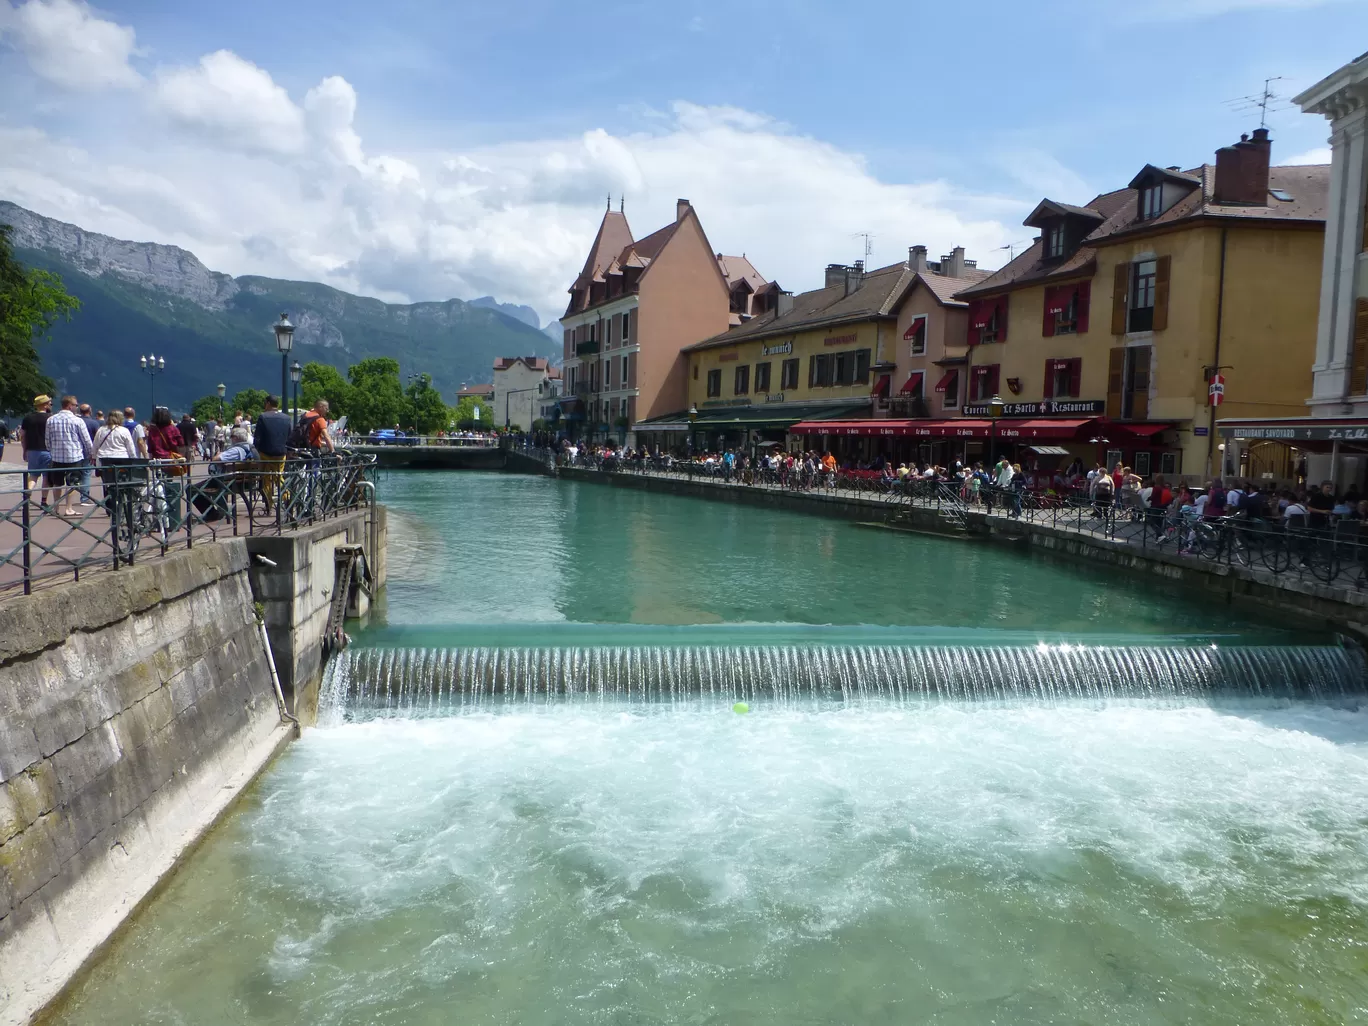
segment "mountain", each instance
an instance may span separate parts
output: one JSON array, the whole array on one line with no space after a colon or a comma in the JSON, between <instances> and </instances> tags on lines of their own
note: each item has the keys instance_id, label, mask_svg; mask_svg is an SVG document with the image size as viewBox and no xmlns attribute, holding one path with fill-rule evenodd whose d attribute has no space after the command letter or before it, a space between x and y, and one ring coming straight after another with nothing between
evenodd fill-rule
<instances>
[{"instance_id":1,"label":"mountain","mask_svg":"<svg viewBox=\"0 0 1368 1026\"><path fill-rule=\"evenodd\" d=\"M450 403L463 383L488 382L495 357L514 355L560 356L560 345L538 328L535 311L483 297L475 302L456 300L399 305L352 295L322 284L249 276L235 277L209 270L191 253L179 247L114 239L42 216L0 200L0 223L13 225L16 256L25 263L57 272L83 306L69 323L59 324L41 348L45 371L57 380L59 391L72 392L96 406L146 405L154 386L158 404L180 409L224 382L229 396L245 387L280 389L280 362L270 325L284 311L296 327L290 360L330 362L341 370L365 357L389 356L399 360L402 374L427 372ZM166 357L166 369L153 381L138 366L143 353Z\"/></svg>"},{"instance_id":2,"label":"mountain","mask_svg":"<svg viewBox=\"0 0 1368 1026\"><path fill-rule=\"evenodd\" d=\"M531 306L502 303L491 296L485 296L469 301L471 305L494 309L514 317L534 327L538 326L540 322L536 312ZM541 327L541 331L553 342L558 352L562 349L563 329L558 321L553 320ZM552 363L557 363L559 359L553 359Z\"/></svg>"}]
</instances>

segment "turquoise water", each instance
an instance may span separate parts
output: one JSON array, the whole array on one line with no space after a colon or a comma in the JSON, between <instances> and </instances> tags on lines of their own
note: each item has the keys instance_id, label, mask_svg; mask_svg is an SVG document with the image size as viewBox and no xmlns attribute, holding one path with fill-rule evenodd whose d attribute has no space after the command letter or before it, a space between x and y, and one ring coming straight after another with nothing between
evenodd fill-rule
<instances>
[{"instance_id":1,"label":"turquoise water","mask_svg":"<svg viewBox=\"0 0 1368 1026\"><path fill-rule=\"evenodd\" d=\"M383 617L334 668L323 721L286 752L82 984L54 1021L66 1024L685 1024L928 1023L946 1026L1065 1023L1270 1025L1368 1023L1368 715L1355 693L1322 700L1265 697L1312 665L1332 678L1359 657L1328 647L1285 650L1295 635L1125 579L956 542L888 534L816 518L562 482L495 475L389 475L381 486L391 510L391 580ZM637 691L643 667L660 676L722 674L718 690L690 686L680 700ZM745 715L732 712L732 688L816 668L824 679L758 692ZM515 687L548 668L588 688L582 701ZM1208 653L1234 675L1218 686L1184 690ZM497 702L452 697L473 680L512 688ZM357 683L374 693L430 698L385 709L358 700ZM1055 665L1073 684L1048 695L1036 687ZM944 694L909 685L939 675L964 685Z\"/></svg>"}]
</instances>

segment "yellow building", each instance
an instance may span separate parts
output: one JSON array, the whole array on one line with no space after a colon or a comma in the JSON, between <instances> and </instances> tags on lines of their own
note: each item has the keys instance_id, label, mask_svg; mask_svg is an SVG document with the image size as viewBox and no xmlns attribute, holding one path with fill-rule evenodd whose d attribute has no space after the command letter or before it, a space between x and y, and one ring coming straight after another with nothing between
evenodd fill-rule
<instances>
[{"instance_id":1,"label":"yellow building","mask_svg":"<svg viewBox=\"0 0 1368 1026\"><path fill-rule=\"evenodd\" d=\"M1221 470L1220 447L1213 428L1218 410L1221 417L1281 417L1304 412L1316 342L1316 317L1328 182L1327 166L1271 167L1268 132L1258 129L1251 138L1217 151L1216 163L1185 171L1148 165L1123 189L1101 195L1082 207L1044 200L1024 223L1042 232L1030 249L988 278L956 295L969 303L966 417L983 416L996 393L1009 405L997 426L999 438L1021 447L1018 456L1032 461L1031 442L1056 447L1055 459L1122 461L1138 471L1201 479ZM1287 468L1242 467L1243 474L1285 477ZM1208 402L1213 391L1224 399L1219 407Z\"/></svg>"}]
</instances>

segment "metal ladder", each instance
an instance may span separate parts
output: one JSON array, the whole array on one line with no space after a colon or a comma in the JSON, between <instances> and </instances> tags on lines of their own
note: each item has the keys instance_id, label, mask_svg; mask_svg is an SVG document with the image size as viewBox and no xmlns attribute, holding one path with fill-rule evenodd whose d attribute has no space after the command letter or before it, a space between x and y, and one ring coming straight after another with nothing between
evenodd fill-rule
<instances>
[{"instance_id":1,"label":"metal ladder","mask_svg":"<svg viewBox=\"0 0 1368 1026\"><path fill-rule=\"evenodd\" d=\"M937 490L938 498L938 514L947 525L958 531L967 531L966 515L968 511L967 507L955 488L947 484L940 484Z\"/></svg>"},{"instance_id":2,"label":"metal ladder","mask_svg":"<svg viewBox=\"0 0 1368 1026\"><path fill-rule=\"evenodd\" d=\"M363 556L361 546L347 545L338 547L335 551L335 581L330 603L329 615L324 637L325 657L327 653L345 647L348 639L343 628L358 564Z\"/></svg>"}]
</instances>

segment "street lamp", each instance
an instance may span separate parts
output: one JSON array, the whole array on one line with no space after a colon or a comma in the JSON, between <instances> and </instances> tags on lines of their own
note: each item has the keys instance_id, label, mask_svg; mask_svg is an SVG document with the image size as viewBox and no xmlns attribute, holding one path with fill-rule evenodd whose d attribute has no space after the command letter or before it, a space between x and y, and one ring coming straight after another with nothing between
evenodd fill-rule
<instances>
[{"instance_id":1,"label":"street lamp","mask_svg":"<svg viewBox=\"0 0 1368 1026\"><path fill-rule=\"evenodd\" d=\"M165 370L165 357L157 357L150 354L139 358L141 369L149 374L151 381L151 406L154 413L156 409L155 398L155 376Z\"/></svg>"},{"instance_id":2,"label":"street lamp","mask_svg":"<svg viewBox=\"0 0 1368 1026\"><path fill-rule=\"evenodd\" d=\"M280 395L283 403L287 394L288 357L292 347L294 327L288 320L286 314L282 313L278 321L273 324L272 329L275 335L277 347L282 359L281 369L282 373Z\"/></svg>"},{"instance_id":3,"label":"street lamp","mask_svg":"<svg viewBox=\"0 0 1368 1026\"><path fill-rule=\"evenodd\" d=\"M1097 436L1090 439L1090 443L1099 446L1099 453L1105 453L1105 447L1109 444L1110 440L1103 436ZM1106 468L1105 454L1097 462L1110 471L1110 468Z\"/></svg>"},{"instance_id":4,"label":"street lamp","mask_svg":"<svg viewBox=\"0 0 1368 1026\"><path fill-rule=\"evenodd\" d=\"M698 415L698 411L696 403L690 405L688 413L690 428L689 444L690 456L693 455L696 449L696 423Z\"/></svg>"},{"instance_id":5,"label":"street lamp","mask_svg":"<svg viewBox=\"0 0 1368 1026\"><path fill-rule=\"evenodd\" d=\"M995 394L988 402L988 412L990 419L990 437L989 460L990 468L995 466L995 446L997 421L1003 415L1006 405L1005 401L999 396Z\"/></svg>"},{"instance_id":6,"label":"street lamp","mask_svg":"<svg viewBox=\"0 0 1368 1026\"><path fill-rule=\"evenodd\" d=\"M217 397L218 395L220 409L219 424L223 424L225 413L224 401L226 392L226 385L220 382L216 387Z\"/></svg>"},{"instance_id":7,"label":"street lamp","mask_svg":"<svg viewBox=\"0 0 1368 1026\"><path fill-rule=\"evenodd\" d=\"M298 408L299 386L302 375L302 368L297 360L290 366L290 377L293 387L292 412L292 422L297 425L299 414Z\"/></svg>"}]
</instances>

